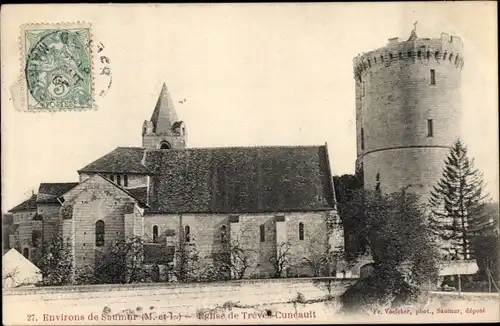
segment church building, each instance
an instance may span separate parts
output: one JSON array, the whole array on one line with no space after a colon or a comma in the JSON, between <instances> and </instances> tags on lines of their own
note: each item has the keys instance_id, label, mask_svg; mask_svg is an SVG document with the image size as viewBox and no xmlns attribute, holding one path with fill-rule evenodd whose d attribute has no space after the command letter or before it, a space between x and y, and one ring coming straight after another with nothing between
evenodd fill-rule
<instances>
[{"instance_id":1,"label":"church building","mask_svg":"<svg viewBox=\"0 0 500 326\"><path fill-rule=\"evenodd\" d=\"M335 267L324 270L318 267L326 256L332 257L333 252L342 252L344 245L343 232L336 209L333 183L326 144L317 146L278 146L244 147L192 148L187 147L187 125L178 118L169 91L164 84L150 120L144 122L142 128L142 147L119 147L78 170L79 183L41 184L38 193L12 210L16 231L11 237L11 245L31 259L42 243L61 235L71 248L75 269L97 264L104 249L116 242L139 236L145 241L143 259L145 264L160 270L162 280L168 280L167 271L180 262L176 250L181 245L197 251L201 273L211 266L216 266L220 257L233 257L234 251L247 253L243 275L235 275L237 269L229 271L232 278L277 276L277 261L286 260L285 268L278 274L282 277L319 276L334 273Z\"/></svg>"}]
</instances>

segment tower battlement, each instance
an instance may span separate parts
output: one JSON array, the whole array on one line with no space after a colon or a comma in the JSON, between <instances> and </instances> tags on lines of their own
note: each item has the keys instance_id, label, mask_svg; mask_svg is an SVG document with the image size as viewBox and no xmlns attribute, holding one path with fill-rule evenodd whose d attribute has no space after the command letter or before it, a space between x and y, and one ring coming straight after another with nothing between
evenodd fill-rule
<instances>
[{"instance_id":1,"label":"tower battlement","mask_svg":"<svg viewBox=\"0 0 500 326\"><path fill-rule=\"evenodd\" d=\"M373 69L378 69L390 66L392 64L409 64L428 63L430 60L440 64L450 65L460 69L464 66L463 47L463 43L460 37L442 33L440 38L431 39L429 38L418 38L402 41L398 38L390 38L387 45L383 47L358 55L353 60L354 72L355 78L359 78L363 72Z\"/></svg>"}]
</instances>

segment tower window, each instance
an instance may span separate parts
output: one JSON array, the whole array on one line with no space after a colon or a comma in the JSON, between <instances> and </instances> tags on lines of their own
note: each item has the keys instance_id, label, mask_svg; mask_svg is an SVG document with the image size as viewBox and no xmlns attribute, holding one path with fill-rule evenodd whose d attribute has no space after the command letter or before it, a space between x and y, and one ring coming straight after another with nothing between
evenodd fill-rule
<instances>
[{"instance_id":1,"label":"tower window","mask_svg":"<svg viewBox=\"0 0 500 326\"><path fill-rule=\"evenodd\" d=\"M157 243L158 239L158 226L154 225L153 228L153 242L156 243Z\"/></svg>"},{"instance_id":2,"label":"tower window","mask_svg":"<svg viewBox=\"0 0 500 326\"><path fill-rule=\"evenodd\" d=\"M381 63L385 62L384 61L384 58L382 54L380 57Z\"/></svg>"},{"instance_id":3,"label":"tower window","mask_svg":"<svg viewBox=\"0 0 500 326\"><path fill-rule=\"evenodd\" d=\"M95 245L98 247L104 246L105 238L105 225L104 221L100 220L96 222L95 227Z\"/></svg>"},{"instance_id":4,"label":"tower window","mask_svg":"<svg viewBox=\"0 0 500 326\"><path fill-rule=\"evenodd\" d=\"M433 121L432 119L428 119L427 122L427 127L428 131L427 136L429 137L433 137Z\"/></svg>"},{"instance_id":5,"label":"tower window","mask_svg":"<svg viewBox=\"0 0 500 326\"><path fill-rule=\"evenodd\" d=\"M430 69L430 85L434 85L436 84L435 75L435 71L434 69Z\"/></svg>"},{"instance_id":6,"label":"tower window","mask_svg":"<svg viewBox=\"0 0 500 326\"><path fill-rule=\"evenodd\" d=\"M116 177L116 183L119 185L121 185L121 177L122 176L118 175Z\"/></svg>"},{"instance_id":7,"label":"tower window","mask_svg":"<svg viewBox=\"0 0 500 326\"><path fill-rule=\"evenodd\" d=\"M123 175L123 180L125 188L126 187L128 186L128 175Z\"/></svg>"},{"instance_id":8,"label":"tower window","mask_svg":"<svg viewBox=\"0 0 500 326\"><path fill-rule=\"evenodd\" d=\"M447 56L447 52L444 52L443 59L444 60L446 60Z\"/></svg>"},{"instance_id":9,"label":"tower window","mask_svg":"<svg viewBox=\"0 0 500 326\"><path fill-rule=\"evenodd\" d=\"M399 59L402 59L403 58L403 54L404 53L400 52L397 54L399 55Z\"/></svg>"},{"instance_id":10,"label":"tower window","mask_svg":"<svg viewBox=\"0 0 500 326\"><path fill-rule=\"evenodd\" d=\"M265 225L260 225L260 242L265 242Z\"/></svg>"},{"instance_id":11,"label":"tower window","mask_svg":"<svg viewBox=\"0 0 500 326\"><path fill-rule=\"evenodd\" d=\"M361 150L364 150L364 130L365 129L361 128Z\"/></svg>"},{"instance_id":12,"label":"tower window","mask_svg":"<svg viewBox=\"0 0 500 326\"><path fill-rule=\"evenodd\" d=\"M430 51L427 51L427 59L430 59Z\"/></svg>"},{"instance_id":13,"label":"tower window","mask_svg":"<svg viewBox=\"0 0 500 326\"><path fill-rule=\"evenodd\" d=\"M374 58L374 62L376 65L377 61L377 58L375 56Z\"/></svg>"},{"instance_id":14,"label":"tower window","mask_svg":"<svg viewBox=\"0 0 500 326\"><path fill-rule=\"evenodd\" d=\"M453 54L452 52L449 56L449 60L451 63L453 58Z\"/></svg>"},{"instance_id":15,"label":"tower window","mask_svg":"<svg viewBox=\"0 0 500 326\"><path fill-rule=\"evenodd\" d=\"M23 251L23 256L28 259L29 259L29 250L28 248L24 248Z\"/></svg>"},{"instance_id":16,"label":"tower window","mask_svg":"<svg viewBox=\"0 0 500 326\"><path fill-rule=\"evenodd\" d=\"M160 143L159 149L171 149L171 145L168 142L164 141Z\"/></svg>"},{"instance_id":17,"label":"tower window","mask_svg":"<svg viewBox=\"0 0 500 326\"><path fill-rule=\"evenodd\" d=\"M190 242L191 238L190 233L190 228L187 224L184 229L185 242Z\"/></svg>"},{"instance_id":18,"label":"tower window","mask_svg":"<svg viewBox=\"0 0 500 326\"><path fill-rule=\"evenodd\" d=\"M221 241L222 243L226 243L227 241L227 233L226 226L224 225L222 226L221 227L220 233L221 237Z\"/></svg>"},{"instance_id":19,"label":"tower window","mask_svg":"<svg viewBox=\"0 0 500 326\"><path fill-rule=\"evenodd\" d=\"M436 51L435 54L435 59L439 59L439 51Z\"/></svg>"},{"instance_id":20,"label":"tower window","mask_svg":"<svg viewBox=\"0 0 500 326\"><path fill-rule=\"evenodd\" d=\"M409 51L407 53L408 58L411 58L412 57L412 53L413 52Z\"/></svg>"},{"instance_id":21,"label":"tower window","mask_svg":"<svg viewBox=\"0 0 500 326\"><path fill-rule=\"evenodd\" d=\"M421 56L421 52L420 49L417 53L417 56L420 60Z\"/></svg>"},{"instance_id":22,"label":"tower window","mask_svg":"<svg viewBox=\"0 0 500 326\"><path fill-rule=\"evenodd\" d=\"M110 175L109 177L112 182L114 182L114 175Z\"/></svg>"},{"instance_id":23,"label":"tower window","mask_svg":"<svg viewBox=\"0 0 500 326\"><path fill-rule=\"evenodd\" d=\"M389 53L389 59L392 60L393 58L393 57L392 53Z\"/></svg>"},{"instance_id":24,"label":"tower window","mask_svg":"<svg viewBox=\"0 0 500 326\"><path fill-rule=\"evenodd\" d=\"M304 225L303 223L299 223L299 240L304 240Z\"/></svg>"}]
</instances>

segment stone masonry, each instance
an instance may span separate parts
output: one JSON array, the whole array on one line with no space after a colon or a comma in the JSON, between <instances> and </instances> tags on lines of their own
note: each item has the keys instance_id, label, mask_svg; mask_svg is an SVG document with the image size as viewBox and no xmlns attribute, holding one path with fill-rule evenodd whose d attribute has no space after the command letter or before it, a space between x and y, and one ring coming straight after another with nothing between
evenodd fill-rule
<instances>
[{"instance_id":1,"label":"stone masonry","mask_svg":"<svg viewBox=\"0 0 500 326\"><path fill-rule=\"evenodd\" d=\"M371 188L375 187L377 173L383 192L393 192L406 188L421 195L423 200L427 200L429 193L436 181L440 178L444 161L450 146L460 135L461 127L461 71L464 64L462 40L458 37L443 33L438 39L418 38L414 30L408 40L390 39L387 46L360 55L353 59L356 96L357 170L362 171L365 187Z\"/></svg>"}]
</instances>

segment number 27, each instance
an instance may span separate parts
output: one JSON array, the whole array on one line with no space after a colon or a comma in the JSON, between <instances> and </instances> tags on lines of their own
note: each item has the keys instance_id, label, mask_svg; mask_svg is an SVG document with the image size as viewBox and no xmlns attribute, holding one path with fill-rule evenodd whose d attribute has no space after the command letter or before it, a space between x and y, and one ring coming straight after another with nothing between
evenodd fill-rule
<instances>
[{"instance_id":1,"label":"number 27","mask_svg":"<svg viewBox=\"0 0 500 326\"><path fill-rule=\"evenodd\" d=\"M35 315L33 314L28 314L27 316L27 320L30 321L34 321L34 319Z\"/></svg>"}]
</instances>

